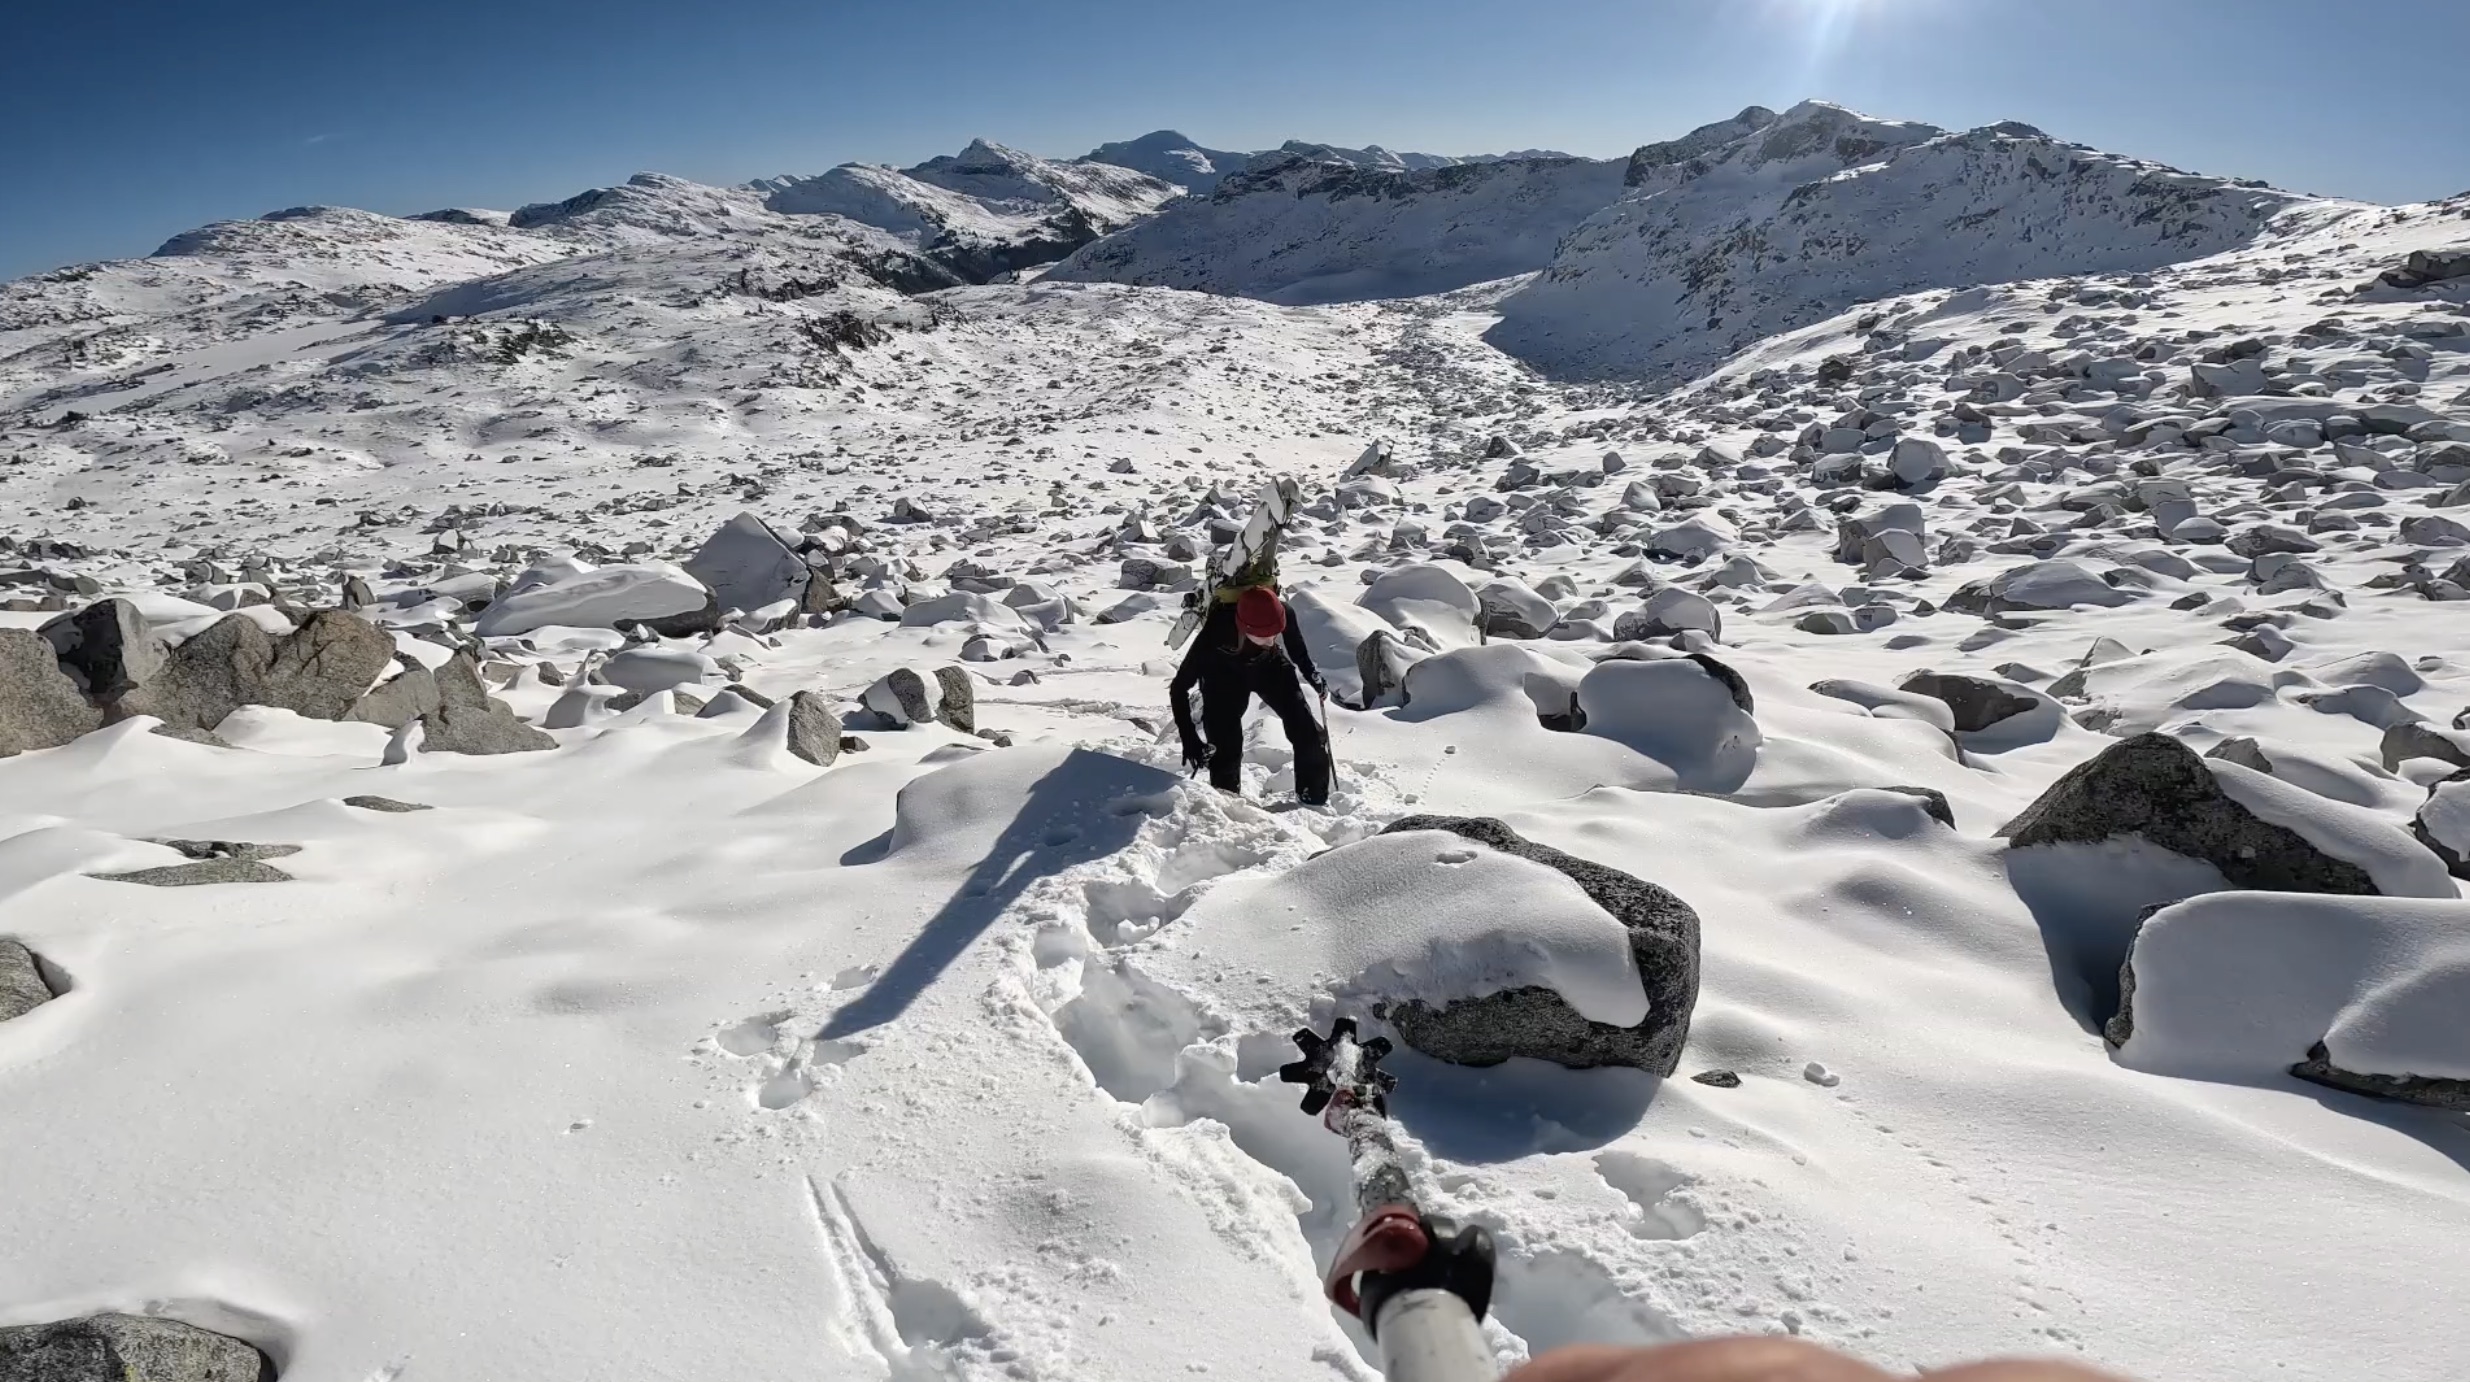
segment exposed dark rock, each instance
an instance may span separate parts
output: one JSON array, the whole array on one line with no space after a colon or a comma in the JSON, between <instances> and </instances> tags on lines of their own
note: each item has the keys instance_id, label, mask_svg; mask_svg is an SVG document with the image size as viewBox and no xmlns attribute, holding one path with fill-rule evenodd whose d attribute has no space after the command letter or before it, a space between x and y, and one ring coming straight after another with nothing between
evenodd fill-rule
<instances>
[{"instance_id":1,"label":"exposed dark rock","mask_svg":"<svg viewBox=\"0 0 2470 1382\"><path fill-rule=\"evenodd\" d=\"M2290 1073L2296 1077L2344 1091L2429 1106L2457 1112L2470 1112L2470 1079L2353 1073L2331 1066L2327 1046L2320 1041L2311 1048L2306 1059L2291 1066Z\"/></svg>"},{"instance_id":2,"label":"exposed dark rock","mask_svg":"<svg viewBox=\"0 0 2470 1382\"><path fill-rule=\"evenodd\" d=\"M1720 1069L1712 1069L1697 1073L1690 1077L1693 1082L1716 1088L1738 1088L1741 1084L1741 1078L1735 1071Z\"/></svg>"},{"instance_id":3,"label":"exposed dark rock","mask_svg":"<svg viewBox=\"0 0 2470 1382\"><path fill-rule=\"evenodd\" d=\"M270 1359L246 1342L168 1318L107 1313L73 1320L0 1328L0 1378L10 1382L275 1382L276 1371Z\"/></svg>"},{"instance_id":4,"label":"exposed dark rock","mask_svg":"<svg viewBox=\"0 0 2470 1382\"><path fill-rule=\"evenodd\" d=\"M61 672L51 644L34 630L0 627L0 757L64 745L102 725L103 713L89 704L72 678Z\"/></svg>"},{"instance_id":5,"label":"exposed dark rock","mask_svg":"<svg viewBox=\"0 0 2470 1382\"><path fill-rule=\"evenodd\" d=\"M58 995L43 972L42 962L21 942L10 937L0 937L0 1022L21 1016Z\"/></svg>"},{"instance_id":6,"label":"exposed dark rock","mask_svg":"<svg viewBox=\"0 0 2470 1382\"><path fill-rule=\"evenodd\" d=\"M371 723L392 730L438 709L440 704L439 688L433 673L423 666L399 657L404 663L402 670L361 697L341 718L347 721Z\"/></svg>"},{"instance_id":7,"label":"exposed dark rock","mask_svg":"<svg viewBox=\"0 0 2470 1382\"><path fill-rule=\"evenodd\" d=\"M2394 771L2405 760L2414 757L2432 758L2464 768L2470 768L2470 737L2457 732L2450 734L2418 721L2402 721L2385 728L2380 744L2381 765L2388 771Z\"/></svg>"},{"instance_id":8,"label":"exposed dark rock","mask_svg":"<svg viewBox=\"0 0 2470 1382\"><path fill-rule=\"evenodd\" d=\"M2413 835L2442 861L2455 878L2470 878L2470 831L2463 828L2470 823L2470 770L2463 770L2433 784L2412 822Z\"/></svg>"},{"instance_id":9,"label":"exposed dark rock","mask_svg":"<svg viewBox=\"0 0 2470 1382\"><path fill-rule=\"evenodd\" d=\"M103 599L45 622L39 631L57 654L61 669L77 680L90 700L104 705L155 677L170 653L133 603L121 598Z\"/></svg>"},{"instance_id":10,"label":"exposed dark rock","mask_svg":"<svg viewBox=\"0 0 2470 1382\"><path fill-rule=\"evenodd\" d=\"M1898 689L1939 700L1951 709L1956 733L1972 733L1985 730L2003 720L2034 708L2039 703L1984 678L1922 670L1909 676L1898 684Z\"/></svg>"},{"instance_id":11,"label":"exposed dark rock","mask_svg":"<svg viewBox=\"0 0 2470 1382\"><path fill-rule=\"evenodd\" d=\"M948 726L963 733L976 733L974 681L965 669L955 664L948 664L935 669L935 675L941 693L936 716Z\"/></svg>"},{"instance_id":12,"label":"exposed dark rock","mask_svg":"<svg viewBox=\"0 0 2470 1382\"><path fill-rule=\"evenodd\" d=\"M1699 990L1699 918L1686 902L1664 889L1623 872L1524 839L1498 820L1418 815L1395 821L1384 833L1440 829L1561 872L1628 930L1649 1007L1645 1020L1634 1029L1593 1022L1577 1014L1555 991L1535 985L1453 1002L1437 1009L1419 1000L1389 1006L1385 1017L1406 1044L1429 1056L1458 1064L1484 1066L1521 1056L1548 1060L1572 1068L1631 1066L1669 1077L1677 1066Z\"/></svg>"},{"instance_id":13,"label":"exposed dark rock","mask_svg":"<svg viewBox=\"0 0 2470 1382\"><path fill-rule=\"evenodd\" d=\"M452 752L483 755L555 749L557 741L544 731L519 721L506 704L488 696L479 675L477 662L468 652L459 652L432 673L438 692L438 707L421 713L424 736L420 745L423 752Z\"/></svg>"},{"instance_id":14,"label":"exposed dark rock","mask_svg":"<svg viewBox=\"0 0 2470 1382\"><path fill-rule=\"evenodd\" d=\"M385 813L406 813L430 810L435 808L425 804L404 802L381 796L364 794L343 798L341 804L361 809Z\"/></svg>"},{"instance_id":15,"label":"exposed dark rock","mask_svg":"<svg viewBox=\"0 0 2470 1382\"><path fill-rule=\"evenodd\" d=\"M1725 686L1731 699L1740 710L1748 714L1755 714L1754 697L1745 679L1732 667L1709 655L1702 653L1689 653L1687 657Z\"/></svg>"},{"instance_id":16,"label":"exposed dark rock","mask_svg":"<svg viewBox=\"0 0 2470 1382\"><path fill-rule=\"evenodd\" d=\"M2234 887L2274 891L2377 895L2373 879L2360 865L2326 855L2294 831L2262 820L2229 797L2201 758L2174 737L2148 732L2116 744L2066 774L1998 832L2014 849L2054 843L2097 843L2121 835L2135 835L2163 849L2214 865Z\"/></svg>"},{"instance_id":17,"label":"exposed dark rock","mask_svg":"<svg viewBox=\"0 0 2470 1382\"><path fill-rule=\"evenodd\" d=\"M824 697L812 690L799 690L789 698L786 746L790 753L818 766L830 767L842 749L841 718Z\"/></svg>"},{"instance_id":18,"label":"exposed dark rock","mask_svg":"<svg viewBox=\"0 0 2470 1382\"><path fill-rule=\"evenodd\" d=\"M153 679L123 694L109 708L114 721L138 714L153 715L172 725L209 731L241 705L264 705L319 719L343 719L396 654L392 638L366 621L338 610L317 611L293 634L274 638L247 615L233 614L200 631L170 653Z\"/></svg>"},{"instance_id":19,"label":"exposed dark rock","mask_svg":"<svg viewBox=\"0 0 2470 1382\"><path fill-rule=\"evenodd\" d=\"M1881 789L1915 797L1922 800L1925 812L1934 819L1953 829L1956 824L1951 805L1945 795L1937 789L1922 786L1896 785Z\"/></svg>"},{"instance_id":20,"label":"exposed dark rock","mask_svg":"<svg viewBox=\"0 0 2470 1382\"><path fill-rule=\"evenodd\" d=\"M1383 703L1402 688L1406 669L1414 660L1399 641L1386 629L1376 629L1356 647L1356 661L1361 690L1361 708L1370 708Z\"/></svg>"},{"instance_id":21,"label":"exposed dark rock","mask_svg":"<svg viewBox=\"0 0 2470 1382\"><path fill-rule=\"evenodd\" d=\"M2254 738L2241 736L2223 740L2205 754L2206 758L2229 762L2260 772L2271 773L2273 769L2271 762Z\"/></svg>"}]
</instances>

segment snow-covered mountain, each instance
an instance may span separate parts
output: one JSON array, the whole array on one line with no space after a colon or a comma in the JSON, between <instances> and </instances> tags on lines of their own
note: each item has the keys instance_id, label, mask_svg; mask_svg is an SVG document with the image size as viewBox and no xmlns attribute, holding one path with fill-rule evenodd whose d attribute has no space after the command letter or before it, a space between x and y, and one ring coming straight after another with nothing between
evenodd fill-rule
<instances>
[{"instance_id":1,"label":"snow-covered mountain","mask_svg":"<svg viewBox=\"0 0 2470 1382\"><path fill-rule=\"evenodd\" d=\"M1401 172L1425 170L1468 163L1568 158L1573 156L1548 149L1462 156L1392 151L1377 145L1355 148L1291 139L1274 150L1242 152L1206 148L1177 131L1159 130L1133 140L1104 143L1079 160L1134 169L1176 185L1194 195L1207 195L1225 178L1259 164L1278 161L1291 154L1315 161Z\"/></svg>"},{"instance_id":2,"label":"snow-covered mountain","mask_svg":"<svg viewBox=\"0 0 2470 1382\"><path fill-rule=\"evenodd\" d=\"M1181 193L1177 186L1136 170L1100 162L1056 162L977 139L958 155L941 156L907 169L861 163L845 164L813 177L778 177L750 184L772 211L796 215L833 214L892 232L967 281L982 282L1000 274L1057 260L1088 241L1147 217Z\"/></svg>"},{"instance_id":3,"label":"snow-covered mountain","mask_svg":"<svg viewBox=\"0 0 2470 1382\"><path fill-rule=\"evenodd\" d=\"M1061 281L1117 282L1253 296L1285 304L1416 296L1532 271L1546 264L1561 236L1621 191L1624 168L1619 162L1560 158L1462 163L1414 172L1368 167L1289 152L1257 162L1207 195L1171 203L1159 216L1084 248L1048 274Z\"/></svg>"},{"instance_id":4,"label":"snow-covered mountain","mask_svg":"<svg viewBox=\"0 0 2470 1382\"><path fill-rule=\"evenodd\" d=\"M1506 299L1493 343L1549 371L1669 380L1705 368L1744 346L1864 301L1903 292L2067 274L2135 271L2210 255L2250 242L2302 197L2255 184L2193 174L2056 140L2031 126L2009 123L1956 133L1923 124L1872 119L1824 102L1807 102L1774 119L1758 109L1679 141L1643 149L1630 162L1627 193L1576 226L1537 282Z\"/></svg>"},{"instance_id":5,"label":"snow-covered mountain","mask_svg":"<svg viewBox=\"0 0 2470 1382\"><path fill-rule=\"evenodd\" d=\"M1224 178L1244 169L1257 153L1210 149L1174 130L1158 130L1132 140L1103 143L1082 158L1082 162L1133 169L1179 187L1194 195L1207 195Z\"/></svg>"}]
</instances>

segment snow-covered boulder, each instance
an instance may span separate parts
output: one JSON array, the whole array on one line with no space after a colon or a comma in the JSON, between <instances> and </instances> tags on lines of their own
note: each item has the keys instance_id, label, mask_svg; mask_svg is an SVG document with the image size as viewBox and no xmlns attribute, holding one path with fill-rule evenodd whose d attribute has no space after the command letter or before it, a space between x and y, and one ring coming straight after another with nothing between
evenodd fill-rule
<instances>
[{"instance_id":1,"label":"snow-covered boulder","mask_svg":"<svg viewBox=\"0 0 2470 1382\"><path fill-rule=\"evenodd\" d=\"M273 706L315 719L342 718L395 660L393 638L359 616L329 609L312 615L296 632L274 637L244 611L223 616L173 649L150 679L115 698L111 716L153 715L174 728L207 731L241 705Z\"/></svg>"},{"instance_id":2,"label":"snow-covered boulder","mask_svg":"<svg viewBox=\"0 0 2470 1382\"><path fill-rule=\"evenodd\" d=\"M1585 733L1614 740L1672 768L1686 787L1719 789L1747 778L1764 738L1748 704L1748 689L1734 670L1703 655L1647 661L1617 659L1600 663L1577 686Z\"/></svg>"},{"instance_id":3,"label":"snow-covered boulder","mask_svg":"<svg viewBox=\"0 0 2470 1382\"><path fill-rule=\"evenodd\" d=\"M720 672L714 659L689 649L643 646L618 651L600 665L599 674L608 682L630 692L646 696L676 687L699 684Z\"/></svg>"},{"instance_id":4,"label":"snow-covered boulder","mask_svg":"<svg viewBox=\"0 0 2470 1382\"><path fill-rule=\"evenodd\" d=\"M965 733L974 732L974 684L967 670L956 665L947 665L925 674L911 668L899 668L878 679L859 698L888 728L903 728L940 722Z\"/></svg>"},{"instance_id":5,"label":"snow-covered boulder","mask_svg":"<svg viewBox=\"0 0 2470 1382\"><path fill-rule=\"evenodd\" d=\"M1357 602L1399 631L1422 630L1434 648L1442 650L1472 646L1482 641L1477 627L1483 610L1479 598L1457 575L1441 565L1414 564L1383 572L1364 592Z\"/></svg>"},{"instance_id":6,"label":"snow-covered boulder","mask_svg":"<svg viewBox=\"0 0 2470 1382\"><path fill-rule=\"evenodd\" d=\"M1614 622L1614 639L1624 641L1666 638L1692 631L1703 633L1707 638L1720 640L1722 635L1721 610L1704 595L1675 586L1668 586L1651 594L1640 608L1622 613Z\"/></svg>"},{"instance_id":7,"label":"snow-covered boulder","mask_svg":"<svg viewBox=\"0 0 2470 1382\"><path fill-rule=\"evenodd\" d=\"M2120 836L2136 836L2160 848L2212 865L2232 887L2291 892L2450 898L2457 892L2440 859L2375 811L2331 800L2228 761L2204 759L2169 734L2145 733L2112 746L2067 773L1997 832L2015 849L2067 843L2096 844Z\"/></svg>"},{"instance_id":8,"label":"snow-covered boulder","mask_svg":"<svg viewBox=\"0 0 2470 1382\"><path fill-rule=\"evenodd\" d=\"M1948 597L1944 607L1954 612L1985 615L2008 612L2063 610L2083 605L2115 608L2135 600L2135 592L2111 586L2086 564L2068 558L2032 562L1965 585Z\"/></svg>"},{"instance_id":9,"label":"snow-covered boulder","mask_svg":"<svg viewBox=\"0 0 2470 1382\"><path fill-rule=\"evenodd\" d=\"M1495 820L1427 816L1402 819L1380 835L1324 853L1259 885L1224 888L1204 896L1178 924L1215 966L1290 977L1305 993L1320 988L1342 1009L1383 1015L1406 1044L1438 1059L1479 1066L1524 1056L1574 1067L1629 1066L1669 1075L1685 1040L1698 989L1698 917L1679 897L1639 879L1526 841Z\"/></svg>"},{"instance_id":10,"label":"snow-covered boulder","mask_svg":"<svg viewBox=\"0 0 2470 1382\"><path fill-rule=\"evenodd\" d=\"M2455 877L2470 878L2470 771L2463 771L2431 785L2428 796L2413 817L2412 834L2444 863Z\"/></svg>"},{"instance_id":11,"label":"snow-covered boulder","mask_svg":"<svg viewBox=\"0 0 2470 1382\"><path fill-rule=\"evenodd\" d=\"M2226 892L2193 898L2154 911L2141 922L2121 975L2122 1007L2105 1031L2123 1065L2153 1073L2255 1083L2285 1072L2347 1090L2470 1111L2470 927L2470 901Z\"/></svg>"},{"instance_id":12,"label":"snow-covered boulder","mask_svg":"<svg viewBox=\"0 0 2470 1382\"><path fill-rule=\"evenodd\" d=\"M710 590L722 609L751 613L785 600L803 611L815 575L797 550L753 512L741 512L721 526L684 565L685 572Z\"/></svg>"},{"instance_id":13,"label":"snow-covered boulder","mask_svg":"<svg viewBox=\"0 0 2470 1382\"><path fill-rule=\"evenodd\" d=\"M1558 614L1552 602L1521 582L1503 579L1489 583L1476 593L1480 606L1480 624L1484 636L1528 639L1544 637L1558 620Z\"/></svg>"},{"instance_id":14,"label":"snow-covered boulder","mask_svg":"<svg viewBox=\"0 0 2470 1382\"><path fill-rule=\"evenodd\" d=\"M527 571L474 622L474 633L481 638L512 637L548 627L613 628L639 623L667 636L707 630L716 625L720 610L714 594L691 575L672 565L661 563L560 570L542 565Z\"/></svg>"}]
</instances>

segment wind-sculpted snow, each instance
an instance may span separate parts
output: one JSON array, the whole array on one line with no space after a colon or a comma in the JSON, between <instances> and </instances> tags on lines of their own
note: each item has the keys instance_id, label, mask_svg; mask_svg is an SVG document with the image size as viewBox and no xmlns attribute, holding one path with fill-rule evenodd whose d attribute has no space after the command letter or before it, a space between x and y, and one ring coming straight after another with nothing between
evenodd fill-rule
<instances>
[{"instance_id":1,"label":"wind-sculpted snow","mask_svg":"<svg viewBox=\"0 0 2470 1382\"><path fill-rule=\"evenodd\" d=\"M1958 287L2056 275L2134 272L2207 256L2255 241L2278 213L2305 199L2263 187L2190 174L2061 142L2027 126L2007 123L1954 134L1923 125L1872 120L1823 103L1808 103L1718 149L1675 148L1669 161L1631 165L1629 193L1573 230L1539 280L1507 299L1493 343L1549 372L1675 380L1703 370L1748 344L1878 298L1930 287Z\"/></svg>"}]
</instances>

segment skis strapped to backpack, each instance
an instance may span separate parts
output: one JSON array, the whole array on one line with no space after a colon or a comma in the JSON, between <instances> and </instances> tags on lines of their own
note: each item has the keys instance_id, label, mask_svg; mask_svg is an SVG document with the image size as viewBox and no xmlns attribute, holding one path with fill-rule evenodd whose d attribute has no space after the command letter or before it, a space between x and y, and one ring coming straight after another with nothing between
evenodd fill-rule
<instances>
[{"instance_id":1,"label":"skis strapped to backpack","mask_svg":"<svg viewBox=\"0 0 2470 1382\"><path fill-rule=\"evenodd\" d=\"M1247 521L1230 546L1214 556L1206 569L1201 587L1185 596L1183 610L1167 638L1169 648L1180 648L1200 627L1214 603L1231 599L1246 588L1275 585L1278 542L1300 503L1300 488L1294 480L1277 476L1265 484Z\"/></svg>"}]
</instances>

